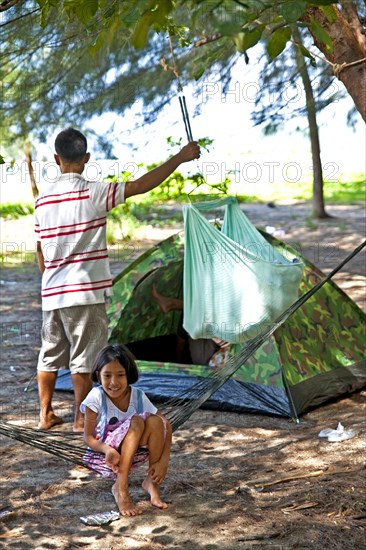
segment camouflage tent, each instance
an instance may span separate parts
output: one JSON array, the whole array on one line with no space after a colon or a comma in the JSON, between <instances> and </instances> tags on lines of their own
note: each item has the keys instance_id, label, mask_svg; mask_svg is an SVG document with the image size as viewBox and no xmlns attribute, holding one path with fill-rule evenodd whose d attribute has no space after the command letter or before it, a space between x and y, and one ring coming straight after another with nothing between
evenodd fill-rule
<instances>
[{"instance_id":1,"label":"camouflage tent","mask_svg":"<svg viewBox=\"0 0 366 550\"><path fill-rule=\"evenodd\" d=\"M237 411L259 412L293 417L332 398L363 387L366 382L366 372L364 346L365 315L350 298L330 280L285 322L274 334L206 403L206 407ZM178 233L158 244L143 254L115 278L113 300L109 308L110 342L124 342L132 351L138 360L139 368L142 374L140 384L152 399L157 401L174 396L192 384L198 378L208 376L213 368L206 365L184 364L177 363L175 355L177 333L180 323L180 312L162 313L151 295L152 284L156 284L158 291L168 296L182 297L183 233ZM308 260L301 258L305 266L304 275L300 285L300 294L305 293L325 276ZM267 234L263 234L268 242L285 254L300 256L297 251ZM238 350L237 345L231 345L230 353L235 354Z\"/></svg>"}]
</instances>

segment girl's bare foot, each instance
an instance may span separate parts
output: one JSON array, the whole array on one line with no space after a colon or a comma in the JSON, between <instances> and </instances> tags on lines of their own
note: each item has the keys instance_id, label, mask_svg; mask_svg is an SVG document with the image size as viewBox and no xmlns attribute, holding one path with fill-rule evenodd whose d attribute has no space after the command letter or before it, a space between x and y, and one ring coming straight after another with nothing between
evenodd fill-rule
<instances>
[{"instance_id":1,"label":"girl's bare foot","mask_svg":"<svg viewBox=\"0 0 366 550\"><path fill-rule=\"evenodd\" d=\"M149 493L151 500L151 504L156 507L162 509L166 509L168 506L168 504L161 500L160 495L160 489L158 485L151 480L150 476L149 476L147 477L146 477L142 484L143 489L147 492Z\"/></svg>"},{"instance_id":2,"label":"girl's bare foot","mask_svg":"<svg viewBox=\"0 0 366 550\"><path fill-rule=\"evenodd\" d=\"M40 420L38 425L38 429L43 430L47 430L56 425L63 423L63 420L52 412L51 412L44 416L41 413L40 418Z\"/></svg>"},{"instance_id":3,"label":"girl's bare foot","mask_svg":"<svg viewBox=\"0 0 366 550\"><path fill-rule=\"evenodd\" d=\"M115 482L112 488L112 493L114 497L119 510L120 514L124 516L134 516L139 515L143 512L132 502L128 489L122 489L120 486L119 488Z\"/></svg>"}]
</instances>

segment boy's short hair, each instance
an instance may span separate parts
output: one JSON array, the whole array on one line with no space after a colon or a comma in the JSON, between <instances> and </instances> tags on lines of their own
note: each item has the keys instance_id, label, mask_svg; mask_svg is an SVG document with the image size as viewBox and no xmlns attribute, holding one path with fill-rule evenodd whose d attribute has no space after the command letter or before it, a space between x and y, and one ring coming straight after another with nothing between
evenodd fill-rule
<instances>
[{"instance_id":1,"label":"boy's short hair","mask_svg":"<svg viewBox=\"0 0 366 550\"><path fill-rule=\"evenodd\" d=\"M77 162L81 160L85 155L87 151L87 141L84 135L79 131L75 129L70 127L60 132L57 136L55 142L55 149L57 154L63 159L70 162Z\"/></svg>"}]
</instances>

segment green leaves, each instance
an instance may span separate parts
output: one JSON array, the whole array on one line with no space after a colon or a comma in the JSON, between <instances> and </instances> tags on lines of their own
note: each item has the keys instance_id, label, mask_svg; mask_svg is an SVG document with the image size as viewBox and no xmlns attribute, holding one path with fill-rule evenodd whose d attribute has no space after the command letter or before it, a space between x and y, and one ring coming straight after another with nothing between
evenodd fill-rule
<instances>
[{"instance_id":1,"label":"green leaves","mask_svg":"<svg viewBox=\"0 0 366 550\"><path fill-rule=\"evenodd\" d=\"M305 10L306 6L306 2L302 0L287 0L280 5L280 13L285 20L289 23L294 23L299 20Z\"/></svg>"},{"instance_id":2,"label":"green leaves","mask_svg":"<svg viewBox=\"0 0 366 550\"><path fill-rule=\"evenodd\" d=\"M132 36L132 43L135 48L142 48L146 44L149 30L151 25L151 14L148 13L143 16L138 23Z\"/></svg>"},{"instance_id":3,"label":"green leaves","mask_svg":"<svg viewBox=\"0 0 366 550\"><path fill-rule=\"evenodd\" d=\"M75 14L80 22L85 24L90 22L98 10L99 6L98 0L63 0L63 6L70 19Z\"/></svg>"},{"instance_id":4,"label":"green leaves","mask_svg":"<svg viewBox=\"0 0 366 550\"><path fill-rule=\"evenodd\" d=\"M147 42L148 33L150 28L153 27L155 31L159 31L168 26L169 16L174 6L172 0L161 0L157 1L151 0L148 5L146 10L138 21L132 36L132 44L137 48L141 48L145 46Z\"/></svg>"},{"instance_id":5,"label":"green leaves","mask_svg":"<svg viewBox=\"0 0 366 550\"><path fill-rule=\"evenodd\" d=\"M280 28L273 32L268 42L267 47L267 51L270 61L272 61L283 51L286 46L288 40L290 40L292 33L290 27L283 27L285 28Z\"/></svg>"},{"instance_id":6,"label":"green leaves","mask_svg":"<svg viewBox=\"0 0 366 550\"><path fill-rule=\"evenodd\" d=\"M5 160L3 156L1 154L0 156L0 164L5 164Z\"/></svg>"},{"instance_id":7,"label":"green leaves","mask_svg":"<svg viewBox=\"0 0 366 550\"><path fill-rule=\"evenodd\" d=\"M310 60L311 65L314 67L316 67L316 61L314 57L309 51L303 44L297 44L297 45L300 49L301 52L303 56L309 58Z\"/></svg>"},{"instance_id":8,"label":"green leaves","mask_svg":"<svg viewBox=\"0 0 366 550\"><path fill-rule=\"evenodd\" d=\"M90 22L101 7L99 4L99 0L63 0L63 2L59 2L58 0L36 0L42 9L41 16L41 25L43 28L46 26L50 9L53 8L60 11L60 14L63 10L71 21L75 17L82 23L86 25Z\"/></svg>"},{"instance_id":9,"label":"green leaves","mask_svg":"<svg viewBox=\"0 0 366 550\"><path fill-rule=\"evenodd\" d=\"M258 43L262 36L263 32L265 28L265 25L258 25L254 30L246 32L241 32L232 37L237 49L240 53L244 53L250 48L254 46Z\"/></svg>"},{"instance_id":10,"label":"green leaves","mask_svg":"<svg viewBox=\"0 0 366 550\"><path fill-rule=\"evenodd\" d=\"M40 24L43 29L46 26L47 22L48 13L49 13L51 7L56 8L57 8L58 4L57 0L37 0L37 1L40 6L42 10L41 13Z\"/></svg>"},{"instance_id":11,"label":"green leaves","mask_svg":"<svg viewBox=\"0 0 366 550\"><path fill-rule=\"evenodd\" d=\"M330 54L333 50L333 45L331 37L329 35L321 25L314 19L311 20L310 29L314 36L326 46L326 49Z\"/></svg>"},{"instance_id":12,"label":"green leaves","mask_svg":"<svg viewBox=\"0 0 366 550\"><path fill-rule=\"evenodd\" d=\"M176 15L183 18L189 16L189 28L194 28L196 32L218 34L233 41L239 53L244 53L263 39L265 32L270 35L267 46L267 50L270 60L275 59L284 49L291 35L291 26L299 23L309 8L317 7L321 9L329 22L333 23L337 17L334 0L283 0L277 4L266 0L250 3L231 0L211 4L205 0L194 0L190 2L186 0L127 0L119 2L108 2L108 0L36 0L42 9L41 21L44 27L51 9L57 10L59 14L66 13L70 21L75 18L96 36L92 51L97 52L108 39L107 31L111 31L114 22L119 21L118 32L127 31L128 39L136 49L140 49L147 45L150 30L157 32L169 30L171 36L175 34L174 29L182 24L182 20L177 23L171 18ZM310 30L318 40L325 44L328 51L332 51L332 41L320 24L313 19Z\"/></svg>"},{"instance_id":13,"label":"green leaves","mask_svg":"<svg viewBox=\"0 0 366 550\"><path fill-rule=\"evenodd\" d=\"M337 13L334 7L335 6L329 5L331 6L320 6L320 8L330 23L334 23L337 19Z\"/></svg>"}]
</instances>

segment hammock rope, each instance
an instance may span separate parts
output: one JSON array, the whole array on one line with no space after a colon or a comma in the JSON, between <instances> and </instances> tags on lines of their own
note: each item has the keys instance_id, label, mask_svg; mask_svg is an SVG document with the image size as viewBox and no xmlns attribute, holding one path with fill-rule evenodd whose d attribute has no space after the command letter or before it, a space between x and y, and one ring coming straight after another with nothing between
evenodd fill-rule
<instances>
[{"instance_id":1,"label":"hammock rope","mask_svg":"<svg viewBox=\"0 0 366 550\"><path fill-rule=\"evenodd\" d=\"M237 369L244 364L263 343L298 309L303 305L346 264L366 246L366 239L326 276L281 314L269 328L248 342L245 347L227 361L222 367L184 391L178 396L171 399L162 405L159 410L166 415L172 426L174 432L234 374ZM90 468L82 459L87 449L81 445L76 445L61 440L70 435L79 435L62 432L49 432L18 426L0 420L0 434L25 443L79 465ZM298 420L296 410L293 410L293 416ZM286 384L287 391L291 394L289 385Z\"/></svg>"},{"instance_id":2,"label":"hammock rope","mask_svg":"<svg viewBox=\"0 0 366 550\"><path fill-rule=\"evenodd\" d=\"M22 426L17 426L1 420L0 423L0 433L3 435L39 449L61 458L82 466L86 466L83 457L86 451L85 446L73 444L58 438L70 439L70 436L79 436L81 435L67 432L48 432Z\"/></svg>"}]
</instances>

